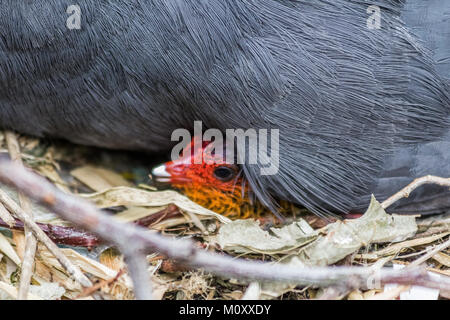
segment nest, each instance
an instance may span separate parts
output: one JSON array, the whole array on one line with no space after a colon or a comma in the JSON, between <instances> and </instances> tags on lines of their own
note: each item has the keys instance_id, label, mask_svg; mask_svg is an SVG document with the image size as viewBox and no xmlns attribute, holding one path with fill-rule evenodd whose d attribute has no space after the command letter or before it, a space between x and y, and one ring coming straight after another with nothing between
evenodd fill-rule
<instances>
[{"instance_id":1,"label":"nest","mask_svg":"<svg viewBox=\"0 0 450 320\"><path fill-rule=\"evenodd\" d=\"M413 264L423 263L434 276L450 277L450 253L447 245L450 233L450 214L423 218L388 215L374 198L366 214L357 219L341 221L326 221L302 209L292 206L288 213L288 222L283 226L275 225L273 217L265 216L255 219L232 220L201 206L174 190L156 190L147 175L151 166L161 161L137 154L103 150L73 145L65 142L41 140L24 136L17 137L18 147L15 152L2 133L0 140L1 151L21 158L25 165L46 178L62 191L82 197L110 213L112 218L124 222L133 222L172 237L190 238L201 248L251 260L258 260L288 265L309 266L345 265L378 268L391 266L400 268ZM39 205L29 202L30 211L43 230L60 246L61 252L91 280L93 287L85 288L75 281L46 247L38 242L33 256L29 254L22 223L14 219L0 206L2 225L0 232L0 298L5 299L16 299L21 285L22 268L26 268L23 257L32 256L32 269L28 299L93 299L97 294L106 299L134 299L132 284L122 254L90 234L80 231ZM389 285L355 290L340 290L334 288L301 287L290 283L255 282L251 283L220 277L200 271L192 270L156 253L146 257L150 264L149 273L153 283L153 294L155 299L220 299L233 300L245 298L262 299L395 299L411 297L422 299L450 299L450 293L431 289L417 297L417 287ZM1 186L12 198L23 206L28 202L13 190Z\"/></svg>"}]
</instances>

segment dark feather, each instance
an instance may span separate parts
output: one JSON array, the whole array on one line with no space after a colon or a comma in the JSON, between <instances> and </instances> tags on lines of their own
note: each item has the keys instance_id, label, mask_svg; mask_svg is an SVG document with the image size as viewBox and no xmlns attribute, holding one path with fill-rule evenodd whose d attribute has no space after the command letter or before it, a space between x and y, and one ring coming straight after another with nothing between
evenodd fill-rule
<instances>
[{"instance_id":1,"label":"dark feather","mask_svg":"<svg viewBox=\"0 0 450 320\"><path fill-rule=\"evenodd\" d=\"M436 166L436 162L450 163L449 135L450 127L449 69L450 63L450 2L446 0L423 1L419 0L316 0L257 0L204 0L138 1L78 0L82 13L82 30L66 29L66 9L73 0L38 0L32 1L0 0L0 126L33 135L59 137L78 143L120 149L137 149L155 152L169 151L171 132L178 127L192 129L194 120L202 120L206 127L223 129L248 128L280 129L280 172L274 176L259 176L259 165L245 165L245 174L257 197L267 205L272 206L272 196L302 204L318 213L364 210L372 192L381 200L420 174L432 173L450 177L450 165ZM367 7L373 4L381 6L382 23L380 31L366 28Z\"/></svg>"}]
</instances>

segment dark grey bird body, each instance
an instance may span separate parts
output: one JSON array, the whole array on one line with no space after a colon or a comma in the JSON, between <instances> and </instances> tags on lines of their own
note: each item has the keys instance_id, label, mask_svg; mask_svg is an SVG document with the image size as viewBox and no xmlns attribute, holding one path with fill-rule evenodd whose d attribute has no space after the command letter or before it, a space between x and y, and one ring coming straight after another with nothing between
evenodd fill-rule
<instances>
[{"instance_id":1,"label":"dark grey bird body","mask_svg":"<svg viewBox=\"0 0 450 320\"><path fill-rule=\"evenodd\" d=\"M280 172L274 176L259 176L258 165L245 165L244 171L257 196L268 205L272 196L294 201L318 212L344 212L364 210L373 192L381 201L417 177L428 174L450 177L450 2L446 0L380 0L376 1L356 0L227 0L135 0L112 1L78 0L82 15L81 30L69 30L66 26L66 10L73 0L0 0L0 126L33 135L63 138L77 143L119 149L135 149L153 152L167 152L171 148L170 137L175 128L192 128L195 120L201 120L207 128L278 128L280 132ZM391 210L408 213L436 213L450 208L450 193L447 189L427 186ZM367 7L377 4L381 10L381 29L367 28Z\"/></svg>"}]
</instances>

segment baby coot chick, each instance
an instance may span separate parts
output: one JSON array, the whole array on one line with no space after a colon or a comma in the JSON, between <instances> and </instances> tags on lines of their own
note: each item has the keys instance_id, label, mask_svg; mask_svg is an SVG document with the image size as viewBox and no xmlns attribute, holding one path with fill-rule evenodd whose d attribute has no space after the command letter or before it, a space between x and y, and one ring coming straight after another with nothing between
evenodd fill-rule
<instances>
[{"instance_id":1,"label":"baby coot chick","mask_svg":"<svg viewBox=\"0 0 450 320\"><path fill-rule=\"evenodd\" d=\"M114 1L78 0L81 17L80 29L69 29L66 23L72 0L36 0L32 1L9 1L1 4L0 35L0 126L33 135L64 138L77 143L119 149L134 149L152 152L168 152L172 146L170 142L171 133L178 128L192 129L195 120L201 120L206 128L280 129L280 161L278 174L264 176L260 174L260 165L246 163L241 168L253 192L264 205L272 207L273 197L301 204L317 213L363 211L372 193L381 201L417 177L428 174L450 177L450 2L443 0L428 1L416 0L316 0L240 0ZM450 208L450 192L446 188L424 187L391 210L407 213L437 213ZM368 23L379 8L378 25Z\"/></svg>"},{"instance_id":2,"label":"baby coot chick","mask_svg":"<svg viewBox=\"0 0 450 320\"><path fill-rule=\"evenodd\" d=\"M202 142L195 146L195 140L199 137L194 137L189 145L185 147L180 157L156 167L152 170L151 179L159 185L169 185L181 192L197 203L217 213L234 218L244 219L249 218L265 217L275 214L279 221L285 221L284 217L288 214L293 214L297 208L291 203L283 200L275 202L273 209L262 204L255 196L240 166L236 165L235 161L228 162L226 157L227 147L216 151L209 142ZM204 160L196 164L195 157L199 157Z\"/></svg>"}]
</instances>

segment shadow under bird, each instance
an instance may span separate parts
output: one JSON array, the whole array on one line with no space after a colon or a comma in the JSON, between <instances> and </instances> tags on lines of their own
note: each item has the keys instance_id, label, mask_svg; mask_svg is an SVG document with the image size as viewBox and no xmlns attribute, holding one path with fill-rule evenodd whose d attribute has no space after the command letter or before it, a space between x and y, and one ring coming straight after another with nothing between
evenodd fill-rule
<instances>
[{"instance_id":1,"label":"shadow under bird","mask_svg":"<svg viewBox=\"0 0 450 320\"><path fill-rule=\"evenodd\" d=\"M40 137L64 138L75 143L110 148L168 154L172 148L171 135L176 128L193 129L194 121L202 121L204 128L280 129L280 160L278 174L265 176L260 174L260 165L246 163L233 172L222 168L212 172L211 179L223 179L225 175L239 175L262 204L274 209L274 198L302 204L318 214L360 212L367 207L372 193L381 201L423 174L450 177L450 1L446 0L257 0L172 0L111 1L103 0L79 0L80 28L67 28L72 0L0 1L0 127ZM450 190L437 186L425 186L391 208L392 213L438 213L450 209ZM379 26L371 27L370 22L378 7ZM168 170L163 166L154 172L168 178Z\"/></svg>"}]
</instances>

